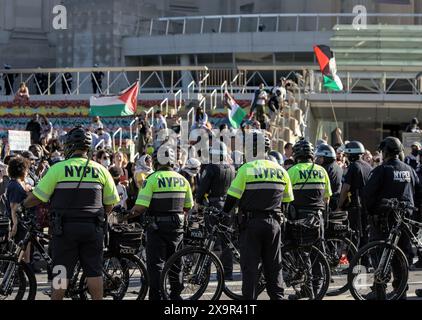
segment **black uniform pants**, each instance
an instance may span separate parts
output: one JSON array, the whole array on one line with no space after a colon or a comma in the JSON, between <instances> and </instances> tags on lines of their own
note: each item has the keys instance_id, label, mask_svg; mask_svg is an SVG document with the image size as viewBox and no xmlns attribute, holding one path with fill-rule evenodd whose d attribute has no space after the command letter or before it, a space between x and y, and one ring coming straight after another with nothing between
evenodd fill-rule
<instances>
[{"instance_id":1,"label":"black uniform pants","mask_svg":"<svg viewBox=\"0 0 422 320\"><path fill-rule=\"evenodd\" d=\"M147 268L150 280L149 297L150 300L161 300L162 298L160 287L160 277L165 263L171 255L175 253L180 242L182 241L183 233L174 231L169 228L165 228L164 223L161 223L159 229L155 230L151 228L147 229L147 243L146 248ZM179 295L183 289L181 278L176 278L171 279L171 294L170 299L175 300L179 299Z\"/></svg>"},{"instance_id":2,"label":"black uniform pants","mask_svg":"<svg viewBox=\"0 0 422 320\"><path fill-rule=\"evenodd\" d=\"M242 290L243 299L248 300L253 300L257 298L256 293L256 288L259 277L259 265L262 260L267 292L271 300L282 300L284 296L284 291L282 285L281 247L281 226L273 217L267 218L252 218L246 222L245 227L241 232L240 241L240 249L242 277L243 277Z\"/></svg>"},{"instance_id":3,"label":"black uniform pants","mask_svg":"<svg viewBox=\"0 0 422 320\"><path fill-rule=\"evenodd\" d=\"M232 250L228 247L226 242L220 237L218 237L215 247L215 249L216 249L221 252L221 253L219 257L221 262L222 262L223 267L225 276L228 277L232 275L233 269L233 254ZM210 206L212 206L216 208L221 210L223 208L224 204L224 200L222 201L210 201Z\"/></svg>"},{"instance_id":4,"label":"black uniform pants","mask_svg":"<svg viewBox=\"0 0 422 320\"><path fill-rule=\"evenodd\" d=\"M72 277L76 263L79 259L84 272L87 277L102 277L103 255L104 231L102 227L95 223L63 223L63 233L59 236L53 235L51 247L53 264L55 266L63 266L66 270L66 276L69 280ZM62 273L58 276L64 276Z\"/></svg>"},{"instance_id":5,"label":"black uniform pants","mask_svg":"<svg viewBox=\"0 0 422 320\"><path fill-rule=\"evenodd\" d=\"M352 240L357 247L360 248L367 244L369 236L368 231L369 227L367 214L365 209L359 206L353 206L347 208L350 227L355 233Z\"/></svg>"}]
</instances>

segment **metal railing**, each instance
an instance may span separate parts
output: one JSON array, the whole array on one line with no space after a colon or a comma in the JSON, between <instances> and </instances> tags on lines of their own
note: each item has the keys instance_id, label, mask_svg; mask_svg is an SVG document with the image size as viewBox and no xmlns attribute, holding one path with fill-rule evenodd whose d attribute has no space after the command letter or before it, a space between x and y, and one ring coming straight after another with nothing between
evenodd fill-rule
<instances>
[{"instance_id":1,"label":"metal railing","mask_svg":"<svg viewBox=\"0 0 422 320\"><path fill-rule=\"evenodd\" d=\"M215 110L217 107L217 89L215 89L211 92L210 97L210 111Z\"/></svg>"},{"instance_id":2,"label":"metal railing","mask_svg":"<svg viewBox=\"0 0 422 320\"><path fill-rule=\"evenodd\" d=\"M136 118L130 122L129 128L129 132L130 140L134 141L135 139L133 137L133 127L136 123L138 121L138 117L134 117Z\"/></svg>"},{"instance_id":3,"label":"metal railing","mask_svg":"<svg viewBox=\"0 0 422 320\"><path fill-rule=\"evenodd\" d=\"M193 16L173 17L165 17L149 19L142 18L138 20L138 24L136 36L152 36L185 34L224 33L254 32L313 31L327 31L332 30L335 25L344 24L351 24L356 15L353 13L288 13L276 14L260 14L226 15ZM367 13L366 15L368 24L414 24L416 25L421 23L422 14L388 13ZM145 26L142 28L138 26Z\"/></svg>"},{"instance_id":4,"label":"metal railing","mask_svg":"<svg viewBox=\"0 0 422 320\"><path fill-rule=\"evenodd\" d=\"M228 84L227 80L225 80L220 87L220 98L222 103L224 100L225 91L226 93L228 89Z\"/></svg>"},{"instance_id":5,"label":"metal railing","mask_svg":"<svg viewBox=\"0 0 422 320\"><path fill-rule=\"evenodd\" d=\"M183 89L183 83L185 80L195 82L202 79L204 73L208 73L208 67L204 66L154 66L152 67L116 67L82 68L8 69L0 69L0 74L2 74L6 82L3 87L11 87L11 91L13 95L17 92L19 83L24 82L27 86L31 95L73 94L73 95L98 93L103 94L118 93L125 89L138 79L140 83L140 91L144 93L152 92L155 93L170 93ZM206 88L206 82L202 85Z\"/></svg>"},{"instance_id":6,"label":"metal railing","mask_svg":"<svg viewBox=\"0 0 422 320\"><path fill-rule=\"evenodd\" d=\"M97 150L98 150L98 148L102 145L104 149L105 141L106 140L102 139L95 145L94 149Z\"/></svg>"},{"instance_id":7,"label":"metal railing","mask_svg":"<svg viewBox=\"0 0 422 320\"><path fill-rule=\"evenodd\" d=\"M199 103L199 107L203 107L201 108L205 111L203 112L206 112L206 99L207 101L206 97L202 97L202 98Z\"/></svg>"},{"instance_id":8,"label":"metal railing","mask_svg":"<svg viewBox=\"0 0 422 320\"><path fill-rule=\"evenodd\" d=\"M93 70L103 71L106 75L117 72L122 73L121 78L125 79L124 86L129 85L130 73L137 77L139 73L150 72L150 75L141 81L141 91L140 100L149 92L155 94L161 98L163 94L175 99L175 109L179 110L184 98L200 100L205 96L219 90L222 98L227 87L231 94L246 94L253 93L261 82L265 84L268 89L272 88L280 77L299 79L300 84L307 87L304 93L310 92L321 93L326 92L322 86L322 79L318 65L293 65L289 66L271 65L237 65L237 71L232 79L220 79L223 81L213 84L208 83L214 74L228 69L215 69L209 70L206 66L198 67L165 67L161 66L138 68L94 68L52 69L14 69L0 70L0 74L14 74L18 78L24 79L32 85L38 84L32 83L36 76L50 74L51 83L37 93L34 87L29 88L31 99L40 100L43 95L55 95L53 88L57 83L58 74L64 75L68 71L79 76L73 77L78 85L72 88L72 96L89 92L92 96L92 91L84 89L86 82L90 81L90 76ZM421 69L417 66L360 66L350 65L344 66L338 65L338 74L344 85L343 93L414 94L420 95L422 91L422 80L419 74ZM164 80L165 76L161 77L163 81L153 84L152 76L176 70L196 72L197 83L193 78L185 89L181 87L174 93ZM102 91L121 91L114 88L115 84L110 82L109 87ZM57 99L68 100L65 96L61 96ZM7 102L10 98L0 97ZM16 80L13 87L17 87ZM307 71L306 76L303 70ZM148 88L149 85L155 85ZM211 105L215 105L214 101Z\"/></svg>"},{"instance_id":9,"label":"metal railing","mask_svg":"<svg viewBox=\"0 0 422 320\"><path fill-rule=\"evenodd\" d=\"M210 75L211 74L207 73L206 74L198 83L198 91L200 94L203 93L204 88L206 91L207 85L207 81Z\"/></svg>"},{"instance_id":10,"label":"metal railing","mask_svg":"<svg viewBox=\"0 0 422 320\"><path fill-rule=\"evenodd\" d=\"M165 98L160 104L160 110L163 114L163 107L165 104L165 109L166 113L165 111L166 116L168 116L169 105L169 101L168 98Z\"/></svg>"},{"instance_id":11,"label":"metal railing","mask_svg":"<svg viewBox=\"0 0 422 320\"><path fill-rule=\"evenodd\" d=\"M186 116L187 118L188 130L190 129L188 128L192 128L191 127L195 122L195 108L193 107L191 107ZM189 123L189 119L191 116L191 123Z\"/></svg>"},{"instance_id":12,"label":"metal railing","mask_svg":"<svg viewBox=\"0 0 422 320\"><path fill-rule=\"evenodd\" d=\"M122 136L123 132L121 127L120 127L113 133L112 138L112 142L113 152L119 151L121 149L122 145ZM115 136L116 138L117 134L119 134L119 142L118 146L119 146L117 150L116 149Z\"/></svg>"},{"instance_id":13,"label":"metal railing","mask_svg":"<svg viewBox=\"0 0 422 320\"><path fill-rule=\"evenodd\" d=\"M174 95L174 106L176 114L181 108L183 103L183 92L182 90L178 90Z\"/></svg>"},{"instance_id":14,"label":"metal railing","mask_svg":"<svg viewBox=\"0 0 422 320\"><path fill-rule=\"evenodd\" d=\"M191 81L193 82L190 82L187 88L187 97L189 101L191 98L191 96L193 96L196 84L195 81ZM192 95L191 93L192 91Z\"/></svg>"}]
</instances>

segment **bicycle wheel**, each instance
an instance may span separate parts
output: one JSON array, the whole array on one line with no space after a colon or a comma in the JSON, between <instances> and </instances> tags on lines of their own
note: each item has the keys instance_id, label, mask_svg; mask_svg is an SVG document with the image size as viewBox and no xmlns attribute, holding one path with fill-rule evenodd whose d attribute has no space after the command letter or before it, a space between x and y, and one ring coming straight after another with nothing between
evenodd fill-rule
<instances>
[{"instance_id":1,"label":"bicycle wheel","mask_svg":"<svg viewBox=\"0 0 422 320\"><path fill-rule=\"evenodd\" d=\"M35 300L37 289L36 278L25 262L18 263L14 257L8 256L0 256L0 300Z\"/></svg>"},{"instance_id":2,"label":"bicycle wheel","mask_svg":"<svg viewBox=\"0 0 422 320\"><path fill-rule=\"evenodd\" d=\"M145 264L135 255L121 255L117 256L110 253L104 253L103 274L103 283L104 291L103 295L104 299L121 300L125 298L129 300L144 300L148 291L148 276ZM82 274L79 284L79 294L81 300L87 300L91 298L89 293L85 274Z\"/></svg>"},{"instance_id":3,"label":"bicycle wheel","mask_svg":"<svg viewBox=\"0 0 422 320\"><path fill-rule=\"evenodd\" d=\"M144 300L148 292L149 284L149 279L146 266L144 262L140 258L135 255L123 255L120 257L122 265L128 273L128 284L124 298L126 300Z\"/></svg>"},{"instance_id":4,"label":"bicycle wheel","mask_svg":"<svg viewBox=\"0 0 422 320\"><path fill-rule=\"evenodd\" d=\"M331 282L326 296L334 296L339 295L345 293L348 289L348 285L347 276L350 263L356 254L357 253L357 249L351 240L345 237L335 237L324 240L325 245L323 251L328 262L330 266L331 274Z\"/></svg>"},{"instance_id":5,"label":"bicycle wheel","mask_svg":"<svg viewBox=\"0 0 422 320\"><path fill-rule=\"evenodd\" d=\"M224 283L223 268L221 263L215 254L203 248L197 247L187 247L175 253L167 262L164 267L161 277L161 289L164 299L169 300L218 300L222 294Z\"/></svg>"},{"instance_id":6,"label":"bicycle wheel","mask_svg":"<svg viewBox=\"0 0 422 320\"><path fill-rule=\"evenodd\" d=\"M396 300L400 298L407 288L408 274L408 262L406 257L401 249L383 241L375 241L366 245L359 250L350 265L348 275L348 281L349 289L353 297L357 300ZM391 257L391 263L387 264L383 262L387 257Z\"/></svg>"},{"instance_id":7,"label":"bicycle wheel","mask_svg":"<svg viewBox=\"0 0 422 320\"><path fill-rule=\"evenodd\" d=\"M287 245L282 248L282 261L283 279L287 290L293 290L294 295L291 296L297 299L322 300L328 290L330 279L330 266L322 253L314 246L300 247L293 245Z\"/></svg>"},{"instance_id":8,"label":"bicycle wheel","mask_svg":"<svg viewBox=\"0 0 422 320\"><path fill-rule=\"evenodd\" d=\"M230 299L235 300L243 300L242 293L242 274L240 266L240 260L234 256L233 259L233 279L224 279L224 286L223 291ZM262 269L262 265L259 268L259 275L256 290L257 297L265 290L266 284L264 275Z\"/></svg>"}]
</instances>

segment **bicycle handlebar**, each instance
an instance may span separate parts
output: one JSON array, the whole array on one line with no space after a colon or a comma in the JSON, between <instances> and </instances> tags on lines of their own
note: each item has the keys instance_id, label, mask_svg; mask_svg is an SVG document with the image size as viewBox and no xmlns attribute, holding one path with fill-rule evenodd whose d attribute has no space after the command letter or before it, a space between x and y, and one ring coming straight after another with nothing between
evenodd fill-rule
<instances>
[{"instance_id":1,"label":"bicycle handlebar","mask_svg":"<svg viewBox=\"0 0 422 320\"><path fill-rule=\"evenodd\" d=\"M414 207L409 205L408 202L404 201L400 201L396 198L391 198L393 199L382 199L381 202L381 206L387 208L394 210L405 210L409 209L412 210L417 209Z\"/></svg>"}]
</instances>

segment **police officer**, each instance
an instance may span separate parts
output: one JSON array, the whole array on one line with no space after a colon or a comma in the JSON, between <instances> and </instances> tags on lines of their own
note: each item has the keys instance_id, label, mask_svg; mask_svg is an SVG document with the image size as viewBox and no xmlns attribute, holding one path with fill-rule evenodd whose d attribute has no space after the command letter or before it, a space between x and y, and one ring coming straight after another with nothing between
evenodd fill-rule
<instances>
[{"instance_id":1,"label":"police officer","mask_svg":"<svg viewBox=\"0 0 422 320\"><path fill-rule=\"evenodd\" d=\"M365 151L363 144L358 141L351 141L345 145L344 153L345 153L350 163L347 171L343 178L338 209L339 210L344 207L348 212L349 221L351 229L356 232L353 238L356 245L360 247L366 244L368 240L368 225L366 208L362 196L362 191L368 180L372 167L361 158Z\"/></svg>"},{"instance_id":2,"label":"police officer","mask_svg":"<svg viewBox=\"0 0 422 320\"><path fill-rule=\"evenodd\" d=\"M315 153L315 162L323 167L327 171L330 181L331 188L332 194L329 205L331 210L333 211L337 209L339 200L342 183L343 171L340 166L336 162L336 155L335 151L333 147L327 144L320 144L317 149Z\"/></svg>"},{"instance_id":3,"label":"police officer","mask_svg":"<svg viewBox=\"0 0 422 320\"><path fill-rule=\"evenodd\" d=\"M193 205L192 192L188 181L181 175L173 170L173 167L176 162L176 154L172 147L163 145L155 150L152 157L155 171L147 177L139 194L130 218L145 214L152 219L147 229L147 242L146 249L147 267L150 279L150 283L149 300L160 300L162 297L160 290L160 278L165 262L170 256L174 254L183 237L184 211L188 211ZM170 299L175 300L180 299L180 294L183 288L181 283L172 283Z\"/></svg>"},{"instance_id":4,"label":"police officer","mask_svg":"<svg viewBox=\"0 0 422 320\"><path fill-rule=\"evenodd\" d=\"M241 166L228 191L228 195L223 210L223 214L230 212L238 200L240 211L246 221L242 223L240 239L240 249L242 277L242 291L243 299L252 300L257 298L256 289L258 274L258 266L262 260L267 292L271 300L283 300L284 292L282 286L281 253L280 243L281 239L281 228L280 224L281 204L293 201L290 179L286 171L276 163L265 159L265 154L259 154L256 160L250 161ZM258 142L264 144L264 138L255 132L253 148L256 155Z\"/></svg>"},{"instance_id":5,"label":"police officer","mask_svg":"<svg viewBox=\"0 0 422 320\"><path fill-rule=\"evenodd\" d=\"M53 165L43 177L24 203L25 207L32 207L41 203L50 201L51 205L53 224L52 257L54 266L64 266L65 270L58 269L58 276L63 283L73 275L75 264L79 261L86 276L89 290L93 299L100 300L103 296L103 281L102 277L103 249L105 215L110 213L114 204L118 203L120 199L113 180L109 172L104 167L88 158L88 154L92 141L92 137L90 132L80 127L76 127L67 134L64 147L66 160ZM56 288L52 287L52 300L62 300L66 291L62 288Z\"/></svg>"},{"instance_id":6,"label":"police officer","mask_svg":"<svg viewBox=\"0 0 422 320\"><path fill-rule=\"evenodd\" d=\"M324 168L319 165L314 163L314 149L312 144L306 140L299 140L293 147L293 157L296 164L291 167L287 171L291 180L294 197L294 201L290 203L288 218L292 220L306 219L312 215L319 216L326 207L332 194L331 190L330 181L327 173ZM313 293L308 290L296 292L288 298L294 300L307 297L312 298ZM309 259L309 264L312 269L312 273L318 274L320 271L316 266L312 266L311 257L303 257ZM317 285L315 282L313 285Z\"/></svg>"},{"instance_id":7,"label":"police officer","mask_svg":"<svg viewBox=\"0 0 422 320\"><path fill-rule=\"evenodd\" d=\"M381 142L379 149L382 153L383 159L383 163L372 171L368 180L363 190L364 199L370 215L374 217L371 227L371 240L387 240L391 226L391 219L382 215L386 211L381 205L382 199L392 199L396 198L400 201L407 202L409 206L414 207L414 195L416 187L419 185L419 180L414 170L408 165L399 160L399 154L403 151L403 147L399 139L392 137L388 137ZM398 244L411 263L413 255L409 237L401 236ZM396 279L402 275L394 273L394 258L392 265L394 278ZM401 298L406 299L406 292ZM393 279L393 289L395 285L395 281Z\"/></svg>"},{"instance_id":8,"label":"police officer","mask_svg":"<svg viewBox=\"0 0 422 320\"><path fill-rule=\"evenodd\" d=\"M202 174L196 196L198 206L199 205L204 205L205 196L207 195L209 205L218 209L221 210L223 207L227 192L235 176L235 170L233 166L228 163L228 154L226 145L222 142L216 141L213 145L210 150L211 159L210 163L205 165ZM233 258L231 249L226 246L224 241L220 240L221 246L221 260L223 265L225 278L229 280L233 278Z\"/></svg>"}]
</instances>

